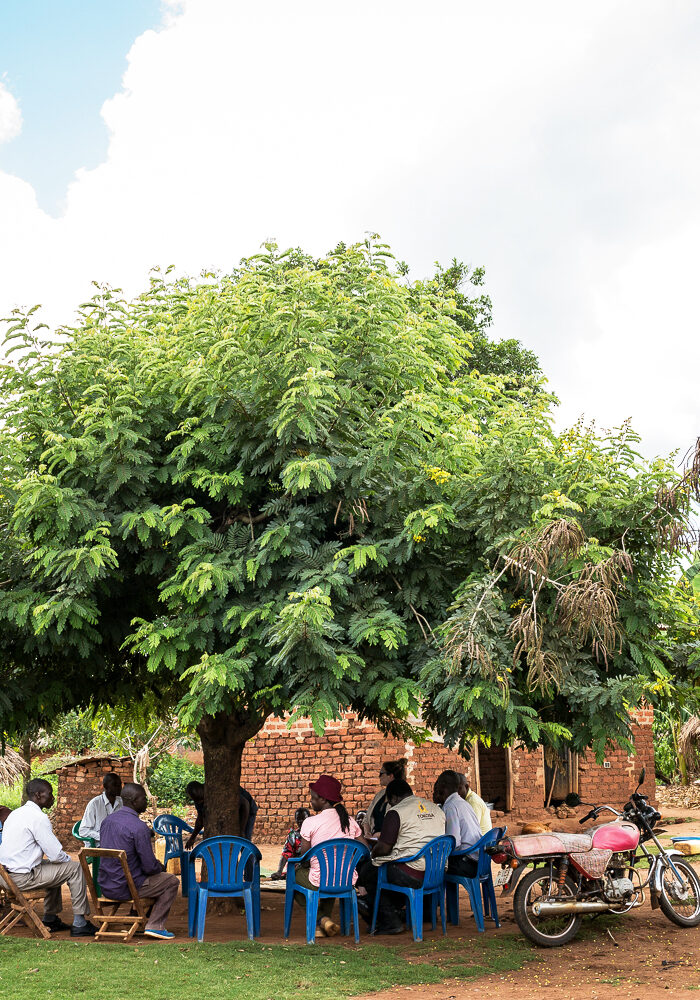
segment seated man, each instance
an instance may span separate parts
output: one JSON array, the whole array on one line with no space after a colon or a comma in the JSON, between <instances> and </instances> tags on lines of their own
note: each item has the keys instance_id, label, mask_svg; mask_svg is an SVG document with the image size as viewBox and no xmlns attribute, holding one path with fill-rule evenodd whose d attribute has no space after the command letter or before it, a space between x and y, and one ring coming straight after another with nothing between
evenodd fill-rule
<instances>
[{"instance_id":1,"label":"seated man","mask_svg":"<svg viewBox=\"0 0 700 1000\"><path fill-rule=\"evenodd\" d=\"M4 824L7 818L12 810L8 807L0 805L0 824Z\"/></svg>"},{"instance_id":2,"label":"seated man","mask_svg":"<svg viewBox=\"0 0 700 1000\"><path fill-rule=\"evenodd\" d=\"M149 828L138 816L145 811L147 804L146 792L142 785L134 783L126 783L122 790L123 807L105 818L101 828L101 847L125 851L129 870L140 897L155 899L144 933L148 936L162 940L172 939L175 935L166 929L165 922L178 891L180 882L178 876L167 872L161 862L157 860L153 852ZM121 863L118 859L102 858L98 878L100 888L106 899L127 900L131 897Z\"/></svg>"},{"instance_id":3,"label":"seated man","mask_svg":"<svg viewBox=\"0 0 700 1000\"><path fill-rule=\"evenodd\" d=\"M192 834L184 844L185 850L191 850L194 846L197 836L203 829L206 817L205 792L205 784L195 781L187 783L186 792L194 804L196 811L196 819ZM258 810L257 804L248 791L241 786L239 798L239 836L252 841L255 820Z\"/></svg>"},{"instance_id":4,"label":"seated man","mask_svg":"<svg viewBox=\"0 0 700 1000\"><path fill-rule=\"evenodd\" d=\"M92 838L98 847L100 844L100 827L106 817L122 807L123 803L120 793L122 789L122 781L118 774L111 772L103 777L103 792L89 801L87 805L78 831L81 838Z\"/></svg>"},{"instance_id":5,"label":"seated man","mask_svg":"<svg viewBox=\"0 0 700 1000\"><path fill-rule=\"evenodd\" d=\"M448 769L440 774L434 786L434 801L443 807L445 818L445 833L454 837L457 851L470 847L479 841L482 835L474 809L459 795L459 777L457 772ZM451 855L448 861L448 873L473 879L477 873L478 852L455 857Z\"/></svg>"},{"instance_id":6,"label":"seated man","mask_svg":"<svg viewBox=\"0 0 700 1000\"><path fill-rule=\"evenodd\" d=\"M410 786L402 779L393 779L386 788L387 809L378 839L371 851L371 859L361 862L358 868L358 884L367 889L366 901L358 901L361 914L371 922L376 892L378 867L387 864L388 881L405 887L420 888L424 879L425 863L422 859L409 865L402 863L401 859L413 856L435 838L445 834L445 815L433 803L414 795ZM388 892L381 892L376 932L395 934L405 929L402 918L402 897Z\"/></svg>"},{"instance_id":7,"label":"seated man","mask_svg":"<svg viewBox=\"0 0 700 1000\"><path fill-rule=\"evenodd\" d=\"M89 909L86 885L80 863L71 860L54 834L50 820L42 810L51 808L54 802L53 789L45 779L32 779L26 786L27 803L9 813L3 825L0 849L0 861L10 874L20 891L45 890L43 922L51 932L69 929L59 916L62 909L62 886L65 882L70 889L73 914L73 923L70 929L72 937L90 936L95 934L95 927L86 919Z\"/></svg>"},{"instance_id":8,"label":"seated man","mask_svg":"<svg viewBox=\"0 0 700 1000\"><path fill-rule=\"evenodd\" d=\"M490 811L484 800L471 788L466 774L455 772L458 776L459 782L459 795L463 799L471 806L477 817L482 835L488 832L492 829L492 823Z\"/></svg>"}]
</instances>

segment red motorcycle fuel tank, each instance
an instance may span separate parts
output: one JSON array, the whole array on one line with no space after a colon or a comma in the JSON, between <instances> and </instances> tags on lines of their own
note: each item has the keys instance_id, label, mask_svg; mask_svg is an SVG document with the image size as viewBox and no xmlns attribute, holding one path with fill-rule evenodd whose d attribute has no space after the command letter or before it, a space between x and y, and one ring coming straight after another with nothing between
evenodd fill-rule
<instances>
[{"instance_id":1,"label":"red motorcycle fuel tank","mask_svg":"<svg viewBox=\"0 0 700 1000\"><path fill-rule=\"evenodd\" d=\"M603 825L592 831L592 845L594 849L606 849L615 852L623 852L633 850L638 846L640 837L639 831L635 825L625 822L621 823L614 822Z\"/></svg>"}]
</instances>

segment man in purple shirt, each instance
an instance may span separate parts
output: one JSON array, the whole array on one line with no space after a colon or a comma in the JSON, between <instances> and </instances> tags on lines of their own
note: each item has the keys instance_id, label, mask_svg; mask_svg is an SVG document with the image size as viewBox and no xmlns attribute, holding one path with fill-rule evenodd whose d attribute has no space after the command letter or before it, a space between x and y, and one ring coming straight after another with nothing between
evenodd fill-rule
<instances>
[{"instance_id":1,"label":"man in purple shirt","mask_svg":"<svg viewBox=\"0 0 700 1000\"><path fill-rule=\"evenodd\" d=\"M128 782L122 789L123 808L104 818L100 830L101 847L126 851L128 867L140 896L155 899L144 933L148 936L162 940L172 939L174 935L165 928L165 921L179 889L179 877L167 871L153 853L149 828L139 817L147 807L147 795L142 785ZM100 864L98 880L101 891L107 899L126 900L131 898L120 860L103 857Z\"/></svg>"}]
</instances>

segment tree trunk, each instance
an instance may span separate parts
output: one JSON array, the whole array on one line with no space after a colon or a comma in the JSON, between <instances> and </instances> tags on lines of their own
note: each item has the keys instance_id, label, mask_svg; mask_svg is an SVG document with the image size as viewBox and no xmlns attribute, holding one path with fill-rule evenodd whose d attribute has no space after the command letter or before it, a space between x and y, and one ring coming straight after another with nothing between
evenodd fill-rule
<instances>
[{"instance_id":1,"label":"tree trunk","mask_svg":"<svg viewBox=\"0 0 700 1000\"><path fill-rule=\"evenodd\" d=\"M239 824L239 793L241 781L242 756L247 741L257 734L264 724L265 716L256 715L250 716L227 715L220 713L213 717L205 716L197 728L201 740L204 759L206 819L205 832L208 837L220 835L242 835Z\"/></svg>"},{"instance_id":2,"label":"tree trunk","mask_svg":"<svg viewBox=\"0 0 700 1000\"><path fill-rule=\"evenodd\" d=\"M26 766L25 772L27 782L30 778L31 774L31 758L32 742L30 736L23 739L21 746L21 755L24 759Z\"/></svg>"}]
</instances>

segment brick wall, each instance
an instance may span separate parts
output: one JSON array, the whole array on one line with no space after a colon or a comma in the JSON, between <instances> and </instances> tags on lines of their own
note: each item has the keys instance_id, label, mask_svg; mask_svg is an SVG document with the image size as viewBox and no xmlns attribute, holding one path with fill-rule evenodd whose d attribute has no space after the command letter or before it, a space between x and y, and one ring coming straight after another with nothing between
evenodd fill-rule
<instances>
[{"instance_id":1,"label":"brick wall","mask_svg":"<svg viewBox=\"0 0 700 1000\"><path fill-rule=\"evenodd\" d=\"M133 764L129 758L108 756L94 757L68 764L55 770L58 780L58 792L54 809L51 816L53 828L56 835L68 851L76 851L80 845L72 836L71 832L75 822L81 819L88 801L103 790L102 782L105 774L111 771L118 773L124 782L133 781Z\"/></svg>"},{"instance_id":2,"label":"brick wall","mask_svg":"<svg viewBox=\"0 0 700 1000\"><path fill-rule=\"evenodd\" d=\"M329 724L323 737L316 735L307 719L288 727L283 720L270 719L258 737L247 745L243 759L242 782L260 805L255 835L260 842L277 840L285 835L297 806L309 804L308 784L323 772L340 778L347 809L353 814L368 805L379 786L378 774L382 761L408 757L407 777L417 793L431 799L435 777L447 767L466 772L473 779L471 762L449 750L438 740L418 746L381 734L372 724L360 721L350 713L343 720ZM637 752L632 758L620 749L609 752L610 769L597 764L591 754L579 760L579 784L581 797L590 801L623 804L636 782L635 776L644 764L650 777L645 788L654 800L652 721L652 710L639 710L634 731ZM511 755L513 798L512 820L551 818L544 812L545 792L544 756L541 747L531 751L513 748ZM506 753L502 747L479 747L479 758L482 798L495 801L498 812L504 811L507 791Z\"/></svg>"},{"instance_id":3,"label":"brick wall","mask_svg":"<svg viewBox=\"0 0 700 1000\"><path fill-rule=\"evenodd\" d=\"M637 723L633 727L635 754L631 756L621 749L606 752L605 761L610 764L609 768L597 764L593 753L582 756L579 762L579 781L580 795L583 800L597 803L606 802L618 808L629 798L629 794L636 786L640 770L645 766L647 775L642 792L649 796L651 804L656 804L654 754L652 727L653 709L641 709L636 712Z\"/></svg>"},{"instance_id":4,"label":"brick wall","mask_svg":"<svg viewBox=\"0 0 700 1000\"><path fill-rule=\"evenodd\" d=\"M439 742L432 742L419 747L392 737L385 737L372 724L360 721L349 713L343 720L328 724L324 736L317 737L307 719L296 723L289 729L283 720L269 719L261 733L246 747L243 758L242 783L258 802L259 809L254 838L261 842L278 840L286 834L296 808L309 805L309 783L323 773L334 775L342 782L344 801L351 815L367 807L379 787L379 772L382 761L408 758L407 777L417 794L430 798L435 780L440 772L448 768L470 772L470 763L458 754L449 751Z\"/></svg>"}]
</instances>

